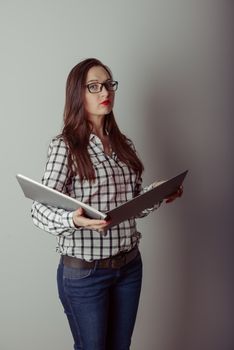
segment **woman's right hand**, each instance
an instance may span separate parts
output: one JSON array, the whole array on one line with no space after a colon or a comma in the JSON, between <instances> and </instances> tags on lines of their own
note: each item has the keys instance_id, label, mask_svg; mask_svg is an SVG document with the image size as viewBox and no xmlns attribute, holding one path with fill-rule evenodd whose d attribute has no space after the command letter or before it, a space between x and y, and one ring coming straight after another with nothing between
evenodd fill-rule
<instances>
[{"instance_id":1,"label":"woman's right hand","mask_svg":"<svg viewBox=\"0 0 234 350\"><path fill-rule=\"evenodd\" d=\"M84 212L83 208L78 208L73 214L73 221L75 226L79 227L83 227L89 229L96 230L102 232L104 232L109 223L108 221L104 220L91 219L84 216Z\"/></svg>"}]
</instances>

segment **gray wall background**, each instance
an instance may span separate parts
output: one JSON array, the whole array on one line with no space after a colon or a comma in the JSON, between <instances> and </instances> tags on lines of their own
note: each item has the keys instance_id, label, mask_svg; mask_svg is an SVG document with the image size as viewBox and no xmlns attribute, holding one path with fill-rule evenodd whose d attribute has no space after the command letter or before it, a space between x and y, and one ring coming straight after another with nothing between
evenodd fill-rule
<instances>
[{"instance_id":1,"label":"gray wall background","mask_svg":"<svg viewBox=\"0 0 234 350\"><path fill-rule=\"evenodd\" d=\"M143 235L141 246L144 263L144 276L142 297L133 339L132 349L189 350L230 350L234 348L233 329L233 252L232 227L233 161L231 157L233 126L231 107L230 75L232 58L231 41L232 4L228 1L144 0L115 1L33 0L0 0L1 61L0 65L1 171L1 243L0 266L1 275L0 298L0 349L7 350L72 349L72 341L66 320L57 297L55 274L58 258L55 252L56 241L54 237L35 228L30 217L30 202L24 198L15 179L15 174L20 172L37 180L41 179L45 165L47 148L51 138L61 130L64 101L65 80L71 68L80 60L89 57L98 57L112 68L115 77L119 82L119 90L116 97L115 114L120 127L134 142L145 165L144 183L148 184L157 179L164 179L188 168L190 173L185 183L184 197L172 204L165 205L149 217L138 222Z\"/></svg>"}]
</instances>

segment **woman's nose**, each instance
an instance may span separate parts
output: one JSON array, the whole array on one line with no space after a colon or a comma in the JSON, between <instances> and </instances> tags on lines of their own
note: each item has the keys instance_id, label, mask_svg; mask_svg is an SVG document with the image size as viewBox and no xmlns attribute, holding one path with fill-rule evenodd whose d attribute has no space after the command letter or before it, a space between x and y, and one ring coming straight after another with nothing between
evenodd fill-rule
<instances>
[{"instance_id":1,"label":"woman's nose","mask_svg":"<svg viewBox=\"0 0 234 350\"><path fill-rule=\"evenodd\" d=\"M108 96L109 94L109 92L105 86L105 85L102 86L101 95L104 96Z\"/></svg>"}]
</instances>

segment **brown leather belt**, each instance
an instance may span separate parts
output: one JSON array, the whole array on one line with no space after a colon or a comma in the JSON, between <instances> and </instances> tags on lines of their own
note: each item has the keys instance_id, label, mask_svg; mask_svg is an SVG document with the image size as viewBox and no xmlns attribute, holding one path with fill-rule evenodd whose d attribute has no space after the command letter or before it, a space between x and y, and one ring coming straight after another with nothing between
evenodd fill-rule
<instances>
[{"instance_id":1,"label":"brown leather belt","mask_svg":"<svg viewBox=\"0 0 234 350\"><path fill-rule=\"evenodd\" d=\"M135 246L131 251L127 252L122 252L112 257L98 260L94 260L90 262L85 260L80 259L75 257L71 257L66 255L62 256L62 259L64 266L76 268L80 268L89 269L96 267L105 269L106 268L110 268L117 269L122 267L132 261L138 254L139 253L138 246Z\"/></svg>"}]
</instances>

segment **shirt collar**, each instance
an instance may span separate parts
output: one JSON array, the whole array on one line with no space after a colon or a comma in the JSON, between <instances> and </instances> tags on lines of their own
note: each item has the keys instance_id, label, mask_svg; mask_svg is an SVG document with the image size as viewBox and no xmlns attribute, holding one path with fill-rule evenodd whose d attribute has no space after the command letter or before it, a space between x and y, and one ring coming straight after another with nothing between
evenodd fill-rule
<instances>
[{"instance_id":1,"label":"shirt collar","mask_svg":"<svg viewBox=\"0 0 234 350\"><path fill-rule=\"evenodd\" d=\"M91 141L94 139L100 140L98 136L91 132L89 138L90 142ZM107 135L109 135L109 133L107 129L105 129L106 136Z\"/></svg>"},{"instance_id":2,"label":"shirt collar","mask_svg":"<svg viewBox=\"0 0 234 350\"><path fill-rule=\"evenodd\" d=\"M101 147L103 150L103 146L101 141L99 137L96 135L92 133L91 133L89 138L89 142L91 142L96 146Z\"/></svg>"},{"instance_id":3,"label":"shirt collar","mask_svg":"<svg viewBox=\"0 0 234 350\"><path fill-rule=\"evenodd\" d=\"M90 142L91 141L97 137L95 134L91 133L89 137Z\"/></svg>"}]
</instances>

